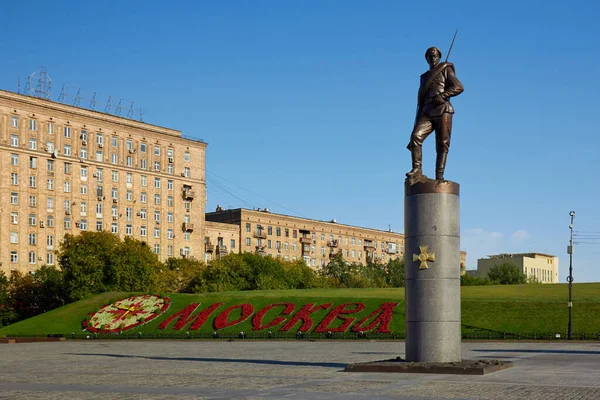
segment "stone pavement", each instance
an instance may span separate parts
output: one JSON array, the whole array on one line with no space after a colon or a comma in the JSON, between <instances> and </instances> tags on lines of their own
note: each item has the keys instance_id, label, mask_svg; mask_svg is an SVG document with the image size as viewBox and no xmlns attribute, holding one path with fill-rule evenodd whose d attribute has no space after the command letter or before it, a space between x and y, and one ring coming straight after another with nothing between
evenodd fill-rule
<instances>
[{"instance_id":1,"label":"stone pavement","mask_svg":"<svg viewBox=\"0 0 600 400\"><path fill-rule=\"evenodd\" d=\"M404 343L399 341L264 341L236 340L231 342L220 340L209 341L187 340L161 341L144 340L104 341L91 340L50 343L0 344L0 399L253 399L384 399L600 399L600 342L587 343L467 342L462 344L463 359L503 359L515 361L515 367L483 376L371 373L350 373L341 371L349 363L387 359L404 355Z\"/></svg>"}]
</instances>

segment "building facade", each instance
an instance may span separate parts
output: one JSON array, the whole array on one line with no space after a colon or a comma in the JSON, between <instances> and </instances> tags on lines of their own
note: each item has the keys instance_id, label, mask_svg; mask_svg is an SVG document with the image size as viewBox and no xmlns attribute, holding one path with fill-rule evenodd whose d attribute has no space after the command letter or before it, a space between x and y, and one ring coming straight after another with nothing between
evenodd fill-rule
<instances>
[{"instance_id":1,"label":"building facade","mask_svg":"<svg viewBox=\"0 0 600 400\"><path fill-rule=\"evenodd\" d=\"M521 253L519 254L504 254L492 255L488 258L478 259L476 276L481 277L485 277L492 266L508 263L516 265L524 274L528 279L535 279L542 283L558 283L558 257L551 255L539 253Z\"/></svg>"},{"instance_id":2,"label":"building facade","mask_svg":"<svg viewBox=\"0 0 600 400\"><path fill-rule=\"evenodd\" d=\"M260 210L239 209L223 210L219 208L214 212L206 213L205 260L209 261L217 256L216 248L221 248L221 255L232 251L237 253L250 252L266 255L290 261L303 260L310 266L316 268L327 264L331 258L340 253L346 261L364 264L370 260L386 263L391 259L403 257L404 251L404 234L340 224L333 221L329 222L272 213L268 209ZM233 225L236 231L236 238L216 235L211 224L219 222L218 229L222 229L223 225Z\"/></svg>"},{"instance_id":3,"label":"building facade","mask_svg":"<svg viewBox=\"0 0 600 400\"><path fill-rule=\"evenodd\" d=\"M205 176L205 160L206 142L182 137L181 132L103 113L0 90L0 269L7 273L14 270L33 271L45 264L56 265L56 251L65 234L77 234L83 231L108 230L122 237L128 236L145 241L162 260L172 256L190 255L201 259L204 253L204 220L206 193Z\"/></svg>"}]
</instances>

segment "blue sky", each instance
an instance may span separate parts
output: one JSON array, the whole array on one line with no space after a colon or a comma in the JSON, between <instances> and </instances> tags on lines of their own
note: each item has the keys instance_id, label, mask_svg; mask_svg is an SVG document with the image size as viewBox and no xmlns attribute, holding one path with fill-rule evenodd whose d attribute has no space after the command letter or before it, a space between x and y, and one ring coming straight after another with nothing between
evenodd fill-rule
<instances>
[{"instance_id":1,"label":"blue sky","mask_svg":"<svg viewBox=\"0 0 600 400\"><path fill-rule=\"evenodd\" d=\"M6 2L2 6L0 89L16 91L19 76L23 91L27 75L45 66L53 82L53 97L56 101L64 83L71 97L80 86L84 94L98 91L98 98L123 98L125 110L132 101L143 110L145 122L179 129L186 135L207 140L207 211L219 204L225 207L267 207L276 212L381 229L403 232L403 176L410 168L410 152L405 148L412 128L419 77L427 68L423 52L432 45L441 48L444 59L455 29L460 29L450 58L466 91L452 101L456 110L446 178L461 183L461 249L468 251L468 268L476 268L477 258L500 252L542 252L560 256L560 279L563 283L568 273L569 210L576 210L575 230L600 232L598 130L594 116L600 90L598 82L600 25L596 22L600 7L592 1L427 2L373 1L228 1L137 2L44 1ZM575 282L600 281L600 245L580 244L575 248L574 269ZM433 176L435 149L433 135L424 143L424 172ZM100 100L96 109L105 109Z\"/></svg>"}]
</instances>

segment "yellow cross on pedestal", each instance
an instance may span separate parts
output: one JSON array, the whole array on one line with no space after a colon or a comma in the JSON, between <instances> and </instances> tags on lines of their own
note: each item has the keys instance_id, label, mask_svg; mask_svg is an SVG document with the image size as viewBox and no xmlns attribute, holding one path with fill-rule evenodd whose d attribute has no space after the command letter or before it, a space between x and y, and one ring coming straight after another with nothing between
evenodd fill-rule
<instances>
[{"instance_id":1,"label":"yellow cross on pedestal","mask_svg":"<svg viewBox=\"0 0 600 400\"><path fill-rule=\"evenodd\" d=\"M420 255L413 254L413 262L418 261L420 261L420 265L419 269L426 269L428 268L427 261L431 261L431 262L435 261L435 254L433 253L429 254L428 251L428 247L429 246L425 245L423 246L419 246L420 251Z\"/></svg>"}]
</instances>

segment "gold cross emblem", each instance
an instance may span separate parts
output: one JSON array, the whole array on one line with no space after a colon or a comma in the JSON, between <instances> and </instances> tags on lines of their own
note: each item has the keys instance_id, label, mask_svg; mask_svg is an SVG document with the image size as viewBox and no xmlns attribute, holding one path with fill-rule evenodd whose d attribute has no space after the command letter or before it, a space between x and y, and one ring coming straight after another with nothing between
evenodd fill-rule
<instances>
[{"instance_id":1,"label":"gold cross emblem","mask_svg":"<svg viewBox=\"0 0 600 400\"><path fill-rule=\"evenodd\" d=\"M419 246L420 251L420 255L414 254L413 255L413 262L418 261L420 261L420 265L419 269L426 269L428 268L427 261L431 261L431 262L435 261L435 254L433 253L429 254L428 251L428 247L429 246L425 245L423 246Z\"/></svg>"}]
</instances>

